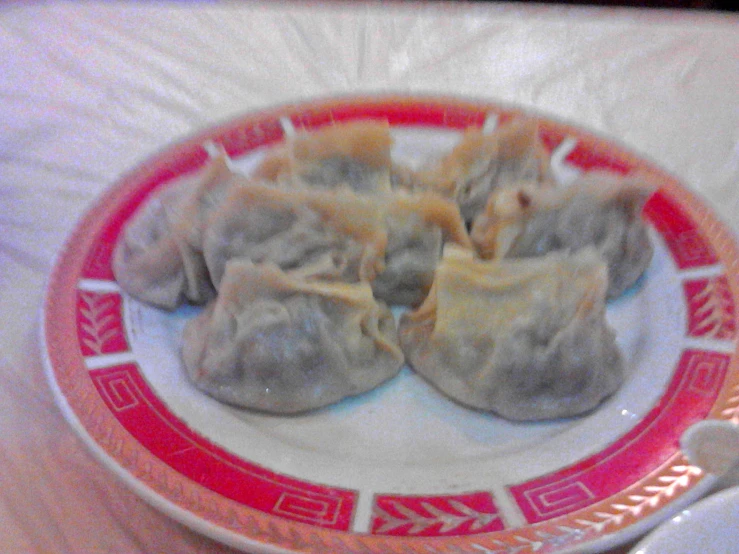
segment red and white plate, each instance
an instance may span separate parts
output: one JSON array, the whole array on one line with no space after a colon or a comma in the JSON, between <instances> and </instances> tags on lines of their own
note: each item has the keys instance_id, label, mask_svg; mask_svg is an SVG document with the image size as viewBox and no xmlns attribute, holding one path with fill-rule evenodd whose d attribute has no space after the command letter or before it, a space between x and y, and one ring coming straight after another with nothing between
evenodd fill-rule
<instances>
[{"instance_id":1,"label":"red and white plate","mask_svg":"<svg viewBox=\"0 0 739 554\"><path fill-rule=\"evenodd\" d=\"M636 288L607 307L627 362L627 378L621 389L594 412L580 418L540 423L511 423L491 415L467 410L442 397L408 369L375 391L316 412L292 417L273 416L228 408L199 392L187 382L179 357L180 331L197 309L189 306L168 314L123 295L111 273L111 253L123 225L151 193L207 162L207 142L222 144L238 168L247 171L291 129L313 129L334 122L368 118L386 118L392 126L396 158L415 165L448 150L467 126L490 128L522 113L516 108L460 99L387 96L337 99L281 107L247 115L169 147L117 182L82 219L61 253L49 283L44 312L44 347L51 384L68 420L102 462L151 503L190 526L218 540L252 552L515 554L602 550L629 541L706 492L712 478L688 462L679 446L680 435L694 423L708 418L739 422L739 381L736 304L739 300L739 256L733 236L701 201L665 172L613 142L535 114L558 179L567 182L583 171L598 169L622 174L634 170L647 171L662 184L644 209L657 248L652 264Z\"/></svg>"}]
</instances>

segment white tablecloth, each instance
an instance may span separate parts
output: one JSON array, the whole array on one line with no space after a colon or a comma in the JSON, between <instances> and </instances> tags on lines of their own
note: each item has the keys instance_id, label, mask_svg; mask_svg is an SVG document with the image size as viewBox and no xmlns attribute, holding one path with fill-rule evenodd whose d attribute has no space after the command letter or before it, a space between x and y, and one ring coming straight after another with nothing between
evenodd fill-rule
<instances>
[{"instance_id":1,"label":"white tablecloth","mask_svg":"<svg viewBox=\"0 0 739 554\"><path fill-rule=\"evenodd\" d=\"M200 128L252 109L311 97L375 91L438 93L490 99L531 108L615 138L661 165L706 198L727 223L739 230L739 17L709 13L453 3L187 3L134 3L87 3L11 4L0 7L0 498L0 542L4 552L86 553L223 552L230 551L180 526L141 501L94 460L61 417L44 376L37 333L44 286L57 251L85 208L119 176L156 150Z\"/></svg>"}]
</instances>

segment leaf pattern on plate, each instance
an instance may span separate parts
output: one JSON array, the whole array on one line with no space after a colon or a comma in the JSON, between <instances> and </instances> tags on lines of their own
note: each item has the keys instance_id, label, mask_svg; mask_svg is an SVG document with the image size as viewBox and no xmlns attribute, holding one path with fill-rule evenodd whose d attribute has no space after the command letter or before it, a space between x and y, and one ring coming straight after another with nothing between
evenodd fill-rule
<instances>
[{"instance_id":1,"label":"leaf pattern on plate","mask_svg":"<svg viewBox=\"0 0 739 554\"><path fill-rule=\"evenodd\" d=\"M399 516L393 515L376 504L374 510L374 516L383 522L374 532L384 534L410 524L411 526L407 533L413 535L421 533L434 526L438 526L438 533L444 534L452 532L465 524L469 524L469 531L477 531L487 526L493 521L499 518L498 514L478 511L457 500L451 499L447 501L449 510L444 510L429 502L421 502L420 506L424 512L418 511L396 500L388 502Z\"/></svg>"},{"instance_id":2,"label":"leaf pattern on plate","mask_svg":"<svg viewBox=\"0 0 739 554\"><path fill-rule=\"evenodd\" d=\"M91 292L80 292L78 308L79 317L78 322L80 332L79 339L85 355L100 355L114 351L121 351L126 349L121 312L120 296L116 294L102 294Z\"/></svg>"},{"instance_id":3,"label":"leaf pattern on plate","mask_svg":"<svg viewBox=\"0 0 739 554\"><path fill-rule=\"evenodd\" d=\"M686 283L685 287L691 309L690 322L690 335L705 338L723 340L732 338L736 330L734 304L729 286L725 276Z\"/></svg>"}]
</instances>

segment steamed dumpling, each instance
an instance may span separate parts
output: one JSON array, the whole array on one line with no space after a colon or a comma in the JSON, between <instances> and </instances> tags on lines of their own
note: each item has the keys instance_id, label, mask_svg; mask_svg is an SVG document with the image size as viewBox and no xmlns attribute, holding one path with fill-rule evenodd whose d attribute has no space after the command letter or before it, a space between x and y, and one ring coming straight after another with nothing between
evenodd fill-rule
<instances>
[{"instance_id":1,"label":"steamed dumpling","mask_svg":"<svg viewBox=\"0 0 739 554\"><path fill-rule=\"evenodd\" d=\"M307 278L352 282L365 281L371 283L377 297L391 304L416 304L422 300L430 287L443 242L448 241L470 248L471 243L456 206L451 202L433 193L414 195L395 193L378 196L362 196L347 190L331 191L309 188L283 189L254 184L234 189L213 217L205 233L204 248L206 263L214 283L219 287L227 262L233 259L246 259L256 263L270 261L284 270L297 271Z\"/></svg>"},{"instance_id":2,"label":"steamed dumpling","mask_svg":"<svg viewBox=\"0 0 739 554\"><path fill-rule=\"evenodd\" d=\"M417 305L424 299L432 284L435 270L440 258L443 245L449 243L471 248L472 244L455 204L434 193L429 192L414 195L396 194L386 198L385 211L385 221L388 239L385 254L385 267L377 276L372 285L375 296L390 304L403 305Z\"/></svg>"},{"instance_id":3,"label":"steamed dumpling","mask_svg":"<svg viewBox=\"0 0 739 554\"><path fill-rule=\"evenodd\" d=\"M211 219L204 236L204 257L213 282L219 289L228 261L235 259L245 259L255 263L272 262L284 270L300 271L304 276L345 282L372 281L384 267L384 257L387 239L381 206L373 202L365 202L349 191L326 191L314 189L281 189L254 183L234 189Z\"/></svg>"},{"instance_id":4,"label":"steamed dumpling","mask_svg":"<svg viewBox=\"0 0 739 554\"><path fill-rule=\"evenodd\" d=\"M514 120L488 135L477 129L467 130L458 145L434 166L420 172L419 177L424 186L456 201L460 208L463 219L470 225L481 211L482 212L491 193L498 189L514 185L522 180L546 186L554 186L550 173L549 155L539 137L537 123L533 120Z\"/></svg>"},{"instance_id":5,"label":"steamed dumpling","mask_svg":"<svg viewBox=\"0 0 739 554\"><path fill-rule=\"evenodd\" d=\"M639 176L624 178L604 173L590 173L568 187L555 189L543 189L527 184L493 193L484 211L475 222L470 235L482 258L515 258L539 256L558 249L578 250L588 246L594 246L607 263L609 271L608 298L615 298L636 282L649 265L653 252L647 226L641 216L642 208L653 190L645 179Z\"/></svg>"},{"instance_id":6,"label":"steamed dumpling","mask_svg":"<svg viewBox=\"0 0 739 554\"><path fill-rule=\"evenodd\" d=\"M615 342L615 336L605 319L605 296L608 279L606 266L592 247L573 254L558 252L534 259L484 261L474 260L472 252L447 246L429 296L417 310L402 315L399 328L401 345L411 367L449 397L469 407L492 411L510 420L542 420L581 414L595 407L618 388L623 378L623 361Z\"/></svg>"},{"instance_id":7,"label":"steamed dumpling","mask_svg":"<svg viewBox=\"0 0 739 554\"><path fill-rule=\"evenodd\" d=\"M403 355L397 342L397 333L393 317L387 306L374 300L368 283L349 284L309 281L282 271L273 264L256 265L243 261L232 261L227 265L218 297L199 315L187 324L184 332L183 357L190 379L200 389L217 399L237 406L278 413L296 413L321 407L370 390L396 375L403 365Z\"/></svg>"},{"instance_id":8,"label":"steamed dumpling","mask_svg":"<svg viewBox=\"0 0 739 554\"><path fill-rule=\"evenodd\" d=\"M215 295L202 254L202 234L210 213L223 199L227 190L237 185L240 178L232 173L227 165L225 155L220 155L195 174L172 183L149 199L144 204L125 226L113 253L112 268L117 281L125 291L138 299L166 309L173 309L185 301L197 304L205 303Z\"/></svg>"},{"instance_id":9,"label":"steamed dumpling","mask_svg":"<svg viewBox=\"0 0 739 554\"><path fill-rule=\"evenodd\" d=\"M382 193L391 191L393 181L391 153L392 140L388 121L364 120L326 126L311 132L301 131L286 140L285 146L268 156L257 169L253 176L291 186L308 186L329 189L348 188L358 193ZM403 181L407 177L401 172L398 177Z\"/></svg>"}]
</instances>

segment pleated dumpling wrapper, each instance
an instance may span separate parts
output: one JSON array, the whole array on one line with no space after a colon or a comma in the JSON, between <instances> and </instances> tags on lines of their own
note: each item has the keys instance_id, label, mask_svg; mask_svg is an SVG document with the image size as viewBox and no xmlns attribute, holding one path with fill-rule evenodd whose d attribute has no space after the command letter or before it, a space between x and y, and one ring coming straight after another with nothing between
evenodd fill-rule
<instances>
[{"instance_id":1,"label":"pleated dumpling wrapper","mask_svg":"<svg viewBox=\"0 0 739 554\"><path fill-rule=\"evenodd\" d=\"M478 129L468 130L454 149L434 165L419 172L418 179L421 186L437 192L456 201L466 223L470 225L483 210L490 195L493 191L513 185L523 180L545 187L555 186L550 169L550 157L539 136L539 127L537 121L530 119L518 119L505 124L488 134Z\"/></svg>"},{"instance_id":2,"label":"pleated dumpling wrapper","mask_svg":"<svg viewBox=\"0 0 739 554\"><path fill-rule=\"evenodd\" d=\"M246 259L256 263L271 261L284 270L299 272L307 278L349 282L371 282L377 297L391 304L418 304L429 290L444 240L466 246L472 246L455 204L434 193L411 195L398 192L372 196L359 195L350 190L324 190L313 188L280 188L256 184L235 188L211 219L205 233L204 254L208 269L215 285L219 287L227 262L234 259Z\"/></svg>"},{"instance_id":3,"label":"pleated dumpling wrapper","mask_svg":"<svg viewBox=\"0 0 739 554\"><path fill-rule=\"evenodd\" d=\"M545 189L525 184L496 192L490 198L484 212L476 220L471 232L472 239L482 258L518 258L540 256L555 250L564 249L575 251L590 246L595 247L608 264L609 274L608 298L615 298L635 283L648 267L653 254L653 246L650 240L647 225L641 214L645 203L655 188L653 181L646 175L619 176L603 172L593 172L585 175L568 187Z\"/></svg>"},{"instance_id":4,"label":"pleated dumpling wrapper","mask_svg":"<svg viewBox=\"0 0 739 554\"><path fill-rule=\"evenodd\" d=\"M258 183L252 183L233 190L213 216L205 232L204 257L213 282L219 291L227 263L235 259L249 260L255 263L272 262L284 270L300 271L307 277L348 282L367 281L371 282L384 267L384 257L387 240L382 210L372 201L365 202L350 191L330 191L304 188L296 189L282 189Z\"/></svg>"},{"instance_id":5,"label":"pleated dumpling wrapper","mask_svg":"<svg viewBox=\"0 0 739 554\"><path fill-rule=\"evenodd\" d=\"M220 203L231 188L240 186L245 179L229 170L225 153L221 152L196 173L181 178L157 192L142 205L125 226L114 250L112 266L115 277L123 290L139 300L167 309L174 309L185 301L197 304L205 303L215 295L202 252L203 232L210 214Z\"/></svg>"},{"instance_id":6,"label":"pleated dumpling wrapper","mask_svg":"<svg viewBox=\"0 0 739 554\"><path fill-rule=\"evenodd\" d=\"M472 252L453 246L447 246L430 293L418 310L402 315L399 328L401 346L411 367L441 391L459 403L482 410L491 411L511 420L529 421L574 416L591 410L620 387L623 377L623 360L615 342L615 334L605 320L605 296L607 284L607 268L593 248L585 249L575 254L558 252L536 259L484 261L475 259Z\"/></svg>"},{"instance_id":7,"label":"pleated dumpling wrapper","mask_svg":"<svg viewBox=\"0 0 739 554\"><path fill-rule=\"evenodd\" d=\"M388 121L372 119L327 125L312 131L300 130L292 136L287 137L284 145L268 155L252 175L257 179L265 179L289 188L306 186L330 189L347 188L361 194L384 194L395 188L409 187L415 175L410 169L392 162L391 151L393 142Z\"/></svg>"},{"instance_id":8,"label":"pleated dumpling wrapper","mask_svg":"<svg viewBox=\"0 0 739 554\"><path fill-rule=\"evenodd\" d=\"M397 331L393 317L386 305L375 300L367 283L350 284L333 282L308 281L284 272L273 264L258 264L236 260L228 263L218 297L200 314L186 325L183 337L183 359L190 378L197 387L218 400L241 407L276 413L298 413L332 404L344 398L369 391L397 374L405 361L397 341Z\"/></svg>"}]
</instances>

